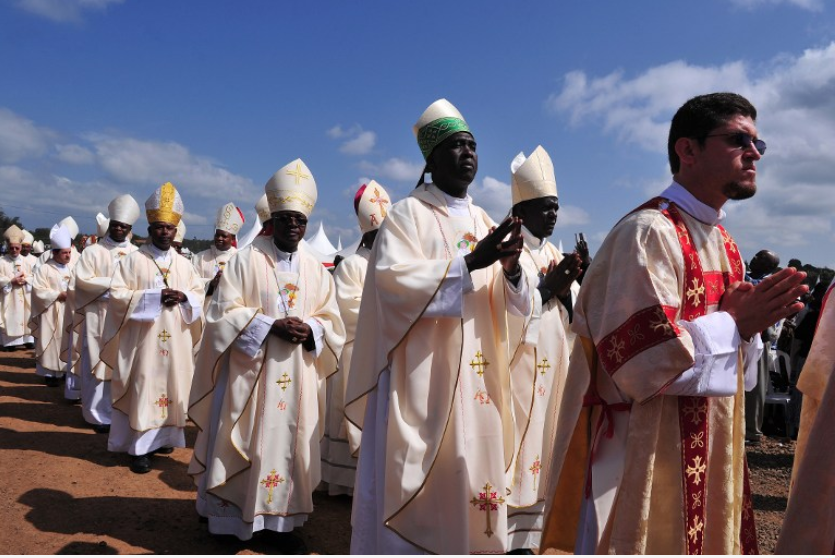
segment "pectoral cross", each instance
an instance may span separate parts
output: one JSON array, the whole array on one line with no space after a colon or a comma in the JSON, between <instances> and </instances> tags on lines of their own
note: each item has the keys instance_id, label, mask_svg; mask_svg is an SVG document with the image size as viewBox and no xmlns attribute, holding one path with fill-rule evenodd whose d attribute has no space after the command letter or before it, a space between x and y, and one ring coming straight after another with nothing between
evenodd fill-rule
<instances>
[{"instance_id":1,"label":"pectoral cross","mask_svg":"<svg viewBox=\"0 0 835 558\"><path fill-rule=\"evenodd\" d=\"M484 359L484 356L480 350L476 353L475 357L469 364L472 370L476 372L480 377L482 377L490 363Z\"/></svg>"},{"instance_id":2,"label":"pectoral cross","mask_svg":"<svg viewBox=\"0 0 835 558\"><path fill-rule=\"evenodd\" d=\"M493 488L488 481L483 488L484 492L479 492L478 498L473 497L470 503L473 506L479 506L479 511L486 511L486 529L485 534L490 538L493 533L491 522L491 511L497 511L499 505L503 505L506 500L502 497L497 497L498 493L492 491Z\"/></svg>"},{"instance_id":3,"label":"pectoral cross","mask_svg":"<svg viewBox=\"0 0 835 558\"><path fill-rule=\"evenodd\" d=\"M286 480L284 478L277 474L275 469L272 469L270 473L263 479L259 482L268 490L268 498L266 502L268 504L272 503L273 490Z\"/></svg>"}]
</instances>

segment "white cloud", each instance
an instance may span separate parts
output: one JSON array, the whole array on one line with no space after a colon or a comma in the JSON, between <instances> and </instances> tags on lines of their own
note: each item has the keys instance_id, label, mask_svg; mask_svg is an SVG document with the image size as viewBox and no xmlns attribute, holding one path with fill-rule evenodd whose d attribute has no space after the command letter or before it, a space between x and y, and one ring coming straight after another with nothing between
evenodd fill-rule
<instances>
[{"instance_id":1,"label":"white cloud","mask_svg":"<svg viewBox=\"0 0 835 558\"><path fill-rule=\"evenodd\" d=\"M96 11L104 11L111 5L121 4L125 0L17 0L17 7L38 16L60 23L69 22L78 22L82 20L85 12Z\"/></svg>"},{"instance_id":2,"label":"white cloud","mask_svg":"<svg viewBox=\"0 0 835 558\"><path fill-rule=\"evenodd\" d=\"M576 206L566 205L561 204L558 214L558 218L556 228L576 228L589 223L590 219L588 212L581 208Z\"/></svg>"},{"instance_id":3,"label":"white cloud","mask_svg":"<svg viewBox=\"0 0 835 558\"><path fill-rule=\"evenodd\" d=\"M76 144L55 144L58 159L64 162L75 165L88 165L94 162L95 157L91 150Z\"/></svg>"},{"instance_id":4,"label":"white cloud","mask_svg":"<svg viewBox=\"0 0 835 558\"><path fill-rule=\"evenodd\" d=\"M342 125L337 125L326 131L326 135L332 139L341 140L345 140L339 148L340 152L351 155L364 155L370 153L376 144L376 132L364 130L360 125L356 124L348 128L343 128Z\"/></svg>"},{"instance_id":5,"label":"white cloud","mask_svg":"<svg viewBox=\"0 0 835 558\"><path fill-rule=\"evenodd\" d=\"M222 168L208 158L191 154L186 147L174 142L158 142L128 138L113 138L101 137L96 139L94 147L99 165L116 181L131 184L157 185L167 181L171 182L185 195L218 201L229 199L246 199L254 195L255 187L250 179L234 174Z\"/></svg>"},{"instance_id":6,"label":"white cloud","mask_svg":"<svg viewBox=\"0 0 835 558\"><path fill-rule=\"evenodd\" d=\"M33 122L19 115L8 109L0 107L0 163L15 163L25 158L41 156L48 150L50 140L54 137L55 133L46 128L36 126Z\"/></svg>"},{"instance_id":7,"label":"white cloud","mask_svg":"<svg viewBox=\"0 0 835 558\"><path fill-rule=\"evenodd\" d=\"M477 181L471 184L468 190L469 195L473 198L473 203L483 208L494 221L500 222L508 215L511 208L511 192L510 185L489 176L486 176L479 185Z\"/></svg>"},{"instance_id":8,"label":"white cloud","mask_svg":"<svg viewBox=\"0 0 835 558\"><path fill-rule=\"evenodd\" d=\"M390 158L380 163L374 163L367 161L362 161L359 165L363 171L373 176L376 180L381 181L386 178L398 181L408 181L417 183L424 168L424 163L416 163L399 158Z\"/></svg>"},{"instance_id":9,"label":"white cloud","mask_svg":"<svg viewBox=\"0 0 835 558\"><path fill-rule=\"evenodd\" d=\"M751 10L759 8L766 5L775 5L786 4L810 11L823 11L823 0L730 0L734 5Z\"/></svg>"},{"instance_id":10,"label":"white cloud","mask_svg":"<svg viewBox=\"0 0 835 558\"><path fill-rule=\"evenodd\" d=\"M339 148L340 152L352 155L363 155L371 152L375 145L376 141L376 134L371 131L363 131L353 138L347 141Z\"/></svg>"},{"instance_id":11,"label":"white cloud","mask_svg":"<svg viewBox=\"0 0 835 558\"><path fill-rule=\"evenodd\" d=\"M669 121L676 109L687 99L698 94L713 91L737 91L750 99L758 109L758 132L768 142L768 151L758 166L758 195L750 201L728 205L729 225L746 254L766 246L786 251L784 258L788 258L793 248L819 245L832 237L832 217L835 213L835 196L833 192L832 163L835 150L835 46L835 41L826 47L806 50L800 55L782 55L753 71L743 60L716 66L693 66L679 60L651 68L633 78L614 72L601 78L593 78L579 71L566 74L562 90L548 97L547 106L557 114L567 117L573 126L600 126L623 143L630 143L652 152L665 153Z\"/></svg>"}]
</instances>

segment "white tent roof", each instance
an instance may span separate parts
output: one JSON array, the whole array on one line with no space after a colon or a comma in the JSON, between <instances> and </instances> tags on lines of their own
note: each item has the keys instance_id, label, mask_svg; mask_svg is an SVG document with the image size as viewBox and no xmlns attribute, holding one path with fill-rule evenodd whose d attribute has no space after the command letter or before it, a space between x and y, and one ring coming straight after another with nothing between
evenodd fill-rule
<instances>
[{"instance_id":1,"label":"white tent roof","mask_svg":"<svg viewBox=\"0 0 835 558\"><path fill-rule=\"evenodd\" d=\"M328 238L324 230L323 224L320 220L319 228L313 237L306 241L307 246L319 253L330 257L332 262L333 255L337 252L337 248L333 246L333 245Z\"/></svg>"}]
</instances>

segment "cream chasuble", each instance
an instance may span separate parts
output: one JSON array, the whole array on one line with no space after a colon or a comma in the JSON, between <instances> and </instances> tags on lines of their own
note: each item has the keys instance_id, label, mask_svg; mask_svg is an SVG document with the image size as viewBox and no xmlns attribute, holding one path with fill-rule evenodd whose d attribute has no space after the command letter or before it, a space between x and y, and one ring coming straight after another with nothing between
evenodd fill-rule
<instances>
[{"instance_id":1,"label":"cream chasuble","mask_svg":"<svg viewBox=\"0 0 835 558\"><path fill-rule=\"evenodd\" d=\"M569 313L561 301L553 297L543 305L539 292L535 289L533 314L526 328L524 321L514 316L509 317L510 339L520 341L515 347L510 367L515 431L513 461L508 471L508 485L511 493L507 498L510 548L538 548L542 529L546 488L548 482L560 400L567 375L570 347L575 335L569 331ZM559 263L565 257L546 239L542 241L523 229L525 243L519 260L532 285L538 285L551 262ZM570 301L576 300L580 286L575 282L571 286Z\"/></svg>"},{"instance_id":2,"label":"cream chasuble","mask_svg":"<svg viewBox=\"0 0 835 558\"><path fill-rule=\"evenodd\" d=\"M33 271L27 259L20 255L14 259L5 254L0 260L0 326L2 330L0 338L4 347L18 346L33 341L29 328L29 322L31 310L31 287L33 279ZM22 285L16 285L11 282L17 276L23 276L27 282Z\"/></svg>"},{"instance_id":3,"label":"cream chasuble","mask_svg":"<svg viewBox=\"0 0 835 558\"><path fill-rule=\"evenodd\" d=\"M825 298L811 348L797 383L797 387L803 394L800 428L795 453L792 482L786 514L776 550L776 554L835 554L835 455L832 432L835 419L835 301L831 285Z\"/></svg>"},{"instance_id":4,"label":"cream chasuble","mask_svg":"<svg viewBox=\"0 0 835 558\"><path fill-rule=\"evenodd\" d=\"M193 345L200 339L203 296L202 282L190 262L173 250L161 251L147 243L122 260L115 270L110 289L110 298L105 327L105 344L100 358L112 371L113 427L110 432L109 447L110 451L126 451L134 455L144 454L170 443L160 443L159 438L142 437L149 431L168 428L177 429L172 434L178 438L185 426L187 405L194 367L192 356ZM186 294L188 302L172 306L161 304L160 291L167 286ZM118 429L116 410L120 413Z\"/></svg>"},{"instance_id":5,"label":"cream chasuble","mask_svg":"<svg viewBox=\"0 0 835 558\"><path fill-rule=\"evenodd\" d=\"M62 360L68 363L69 375L77 379L82 403L82 414L87 422L93 424L110 424L112 407L110 384L112 371L100 358L104 337L105 320L110 298L109 290L115 269L124 258L139 249L128 241L118 243L107 237L97 243L87 247L82 253L74 270L68 293L67 306L68 312L72 312L72 329L66 328L67 337L63 341Z\"/></svg>"},{"instance_id":6,"label":"cream chasuble","mask_svg":"<svg viewBox=\"0 0 835 558\"><path fill-rule=\"evenodd\" d=\"M549 507L541 549L556 548L568 551L629 554L733 554L757 549L745 467L743 375L754 378L760 345L741 343L733 319L716 309L726 286L743 277L743 263L734 242L720 226L698 220L675 204L658 197L619 222L608 235L584 279L575 309L573 330L577 334L561 404L549 486ZM675 184L663 194L692 204L695 198ZM714 389L718 377L726 382Z\"/></svg>"},{"instance_id":7,"label":"cream chasuble","mask_svg":"<svg viewBox=\"0 0 835 558\"><path fill-rule=\"evenodd\" d=\"M351 494L354 484L361 433L359 429L345 418L344 409L344 398L350 366L362 294L370 253L370 249L360 246L356 253L342 260L333 275L340 314L345 326L346 339L340 359L337 373L328 379L328 404L327 423L323 445L322 460L322 480L328 483L329 494Z\"/></svg>"},{"instance_id":8,"label":"cream chasuble","mask_svg":"<svg viewBox=\"0 0 835 558\"><path fill-rule=\"evenodd\" d=\"M219 251L214 245L206 250L200 252L193 257L192 262L198 273L204 279L204 284L208 287L209 282L214 278L219 271L223 270L230 258L238 251L236 247L232 246L227 251ZM211 298L209 298L205 304L206 308Z\"/></svg>"},{"instance_id":9,"label":"cream chasuble","mask_svg":"<svg viewBox=\"0 0 835 558\"><path fill-rule=\"evenodd\" d=\"M32 314L29 325L35 340L35 355L37 363L37 371L39 375L62 377L64 373L64 367L60 358L62 337L64 328L65 314L65 302L56 300L60 294L67 291L70 282L72 270L69 265L62 265L50 260L47 264L40 266L34 277L32 295Z\"/></svg>"},{"instance_id":10,"label":"cream chasuble","mask_svg":"<svg viewBox=\"0 0 835 558\"><path fill-rule=\"evenodd\" d=\"M331 276L324 267L301 247L292 257L297 263L297 272L278 271L277 251L271 238L259 237L228 262L206 317L207 324L191 393L189 416L200 429L189 471L198 487L198 512L209 519L209 532L235 535L244 540L260 529L287 531L298 526L313 509L312 493L320 481L320 441L324 430L326 378L335 372L345 336ZM314 353L267 332L274 320L295 316L322 332Z\"/></svg>"},{"instance_id":11,"label":"cream chasuble","mask_svg":"<svg viewBox=\"0 0 835 558\"><path fill-rule=\"evenodd\" d=\"M388 553L405 541L423 551L438 553L504 553L507 549L507 497L506 471L511 461L513 442L506 320L509 293L500 264L471 273L472 289L448 288L467 276L462 257L495 225L482 209L467 202L464 215L452 216L445 195L432 183L415 188L409 197L394 205L379 231L368 267L346 395L346 416L363 430L358 480L354 496L352 553ZM516 308L529 313L529 291L524 274Z\"/></svg>"}]
</instances>

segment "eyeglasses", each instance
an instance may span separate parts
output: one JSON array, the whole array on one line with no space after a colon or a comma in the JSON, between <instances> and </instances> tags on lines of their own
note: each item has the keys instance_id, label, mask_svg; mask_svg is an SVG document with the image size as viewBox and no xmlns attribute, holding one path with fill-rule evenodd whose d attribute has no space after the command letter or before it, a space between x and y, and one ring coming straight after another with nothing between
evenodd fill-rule
<instances>
[{"instance_id":1,"label":"eyeglasses","mask_svg":"<svg viewBox=\"0 0 835 558\"><path fill-rule=\"evenodd\" d=\"M716 137L728 137L728 143L733 146L745 149L749 148L753 144L754 147L761 156L766 152L766 144L762 139L756 138L750 134L743 132L730 132L728 133L713 134L705 136L705 138Z\"/></svg>"},{"instance_id":2,"label":"eyeglasses","mask_svg":"<svg viewBox=\"0 0 835 558\"><path fill-rule=\"evenodd\" d=\"M283 226L293 226L304 227L308 224L308 220L304 216L300 216L290 215L284 213L279 215L273 216L274 221Z\"/></svg>"}]
</instances>

